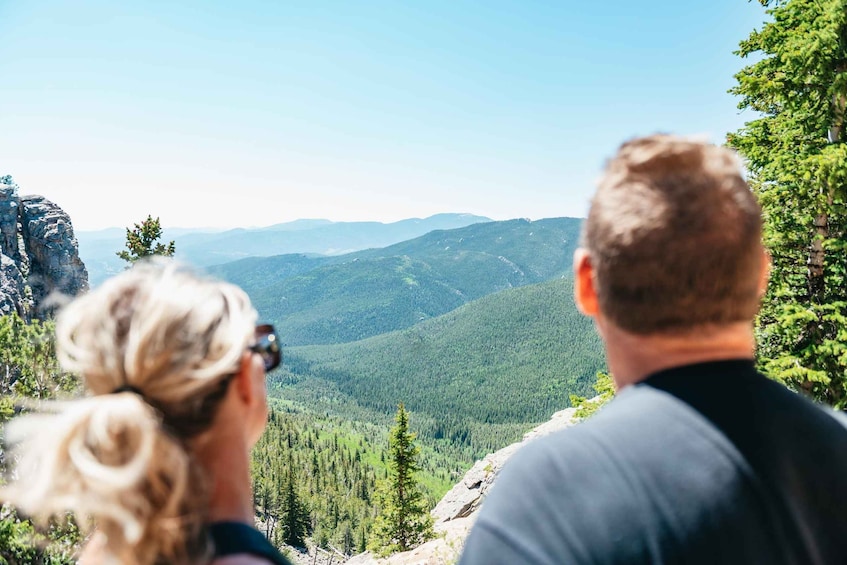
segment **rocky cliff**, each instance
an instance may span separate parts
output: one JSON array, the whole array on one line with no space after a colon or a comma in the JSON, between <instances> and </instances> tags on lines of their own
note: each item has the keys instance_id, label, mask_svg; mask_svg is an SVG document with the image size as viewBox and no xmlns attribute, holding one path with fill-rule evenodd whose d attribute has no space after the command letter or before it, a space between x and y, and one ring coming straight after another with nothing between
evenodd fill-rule
<instances>
[{"instance_id":1,"label":"rocky cliff","mask_svg":"<svg viewBox=\"0 0 847 565\"><path fill-rule=\"evenodd\" d=\"M43 319L49 316L64 300L88 289L88 276L85 266L79 256L77 243L69 216L57 205L41 196L19 196L17 186L10 177L0 177L0 316L14 312L27 320L35 318Z\"/></svg>"}]
</instances>

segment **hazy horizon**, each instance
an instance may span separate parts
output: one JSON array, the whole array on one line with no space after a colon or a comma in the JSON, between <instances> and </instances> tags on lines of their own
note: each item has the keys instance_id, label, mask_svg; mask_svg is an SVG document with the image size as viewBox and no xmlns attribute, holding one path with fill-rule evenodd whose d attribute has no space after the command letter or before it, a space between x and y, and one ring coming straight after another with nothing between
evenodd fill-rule
<instances>
[{"instance_id":1,"label":"hazy horizon","mask_svg":"<svg viewBox=\"0 0 847 565\"><path fill-rule=\"evenodd\" d=\"M299 218L263 225L236 225L224 227L208 226L170 226L162 225L163 230L181 231L185 230L196 231L207 230L211 232L227 231L238 229L262 229L281 224L288 224L306 221L338 223L371 223L390 224L410 220L425 220L434 216L445 215L467 215L489 219L491 221L504 221L520 219L526 219L530 221L535 221L560 217L572 217L584 220L584 216L569 216L555 215L533 218L519 216L504 218L492 218L483 215L466 212L440 212L423 216L411 216L388 221L367 219L361 220L335 220L328 218ZM71 218L75 233L90 233L103 232L111 230L125 230L128 226L121 226L113 225L101 228L87 229L78 229ZM141 220L132 223L140 223Z\"/></svg>"}]
</instances>

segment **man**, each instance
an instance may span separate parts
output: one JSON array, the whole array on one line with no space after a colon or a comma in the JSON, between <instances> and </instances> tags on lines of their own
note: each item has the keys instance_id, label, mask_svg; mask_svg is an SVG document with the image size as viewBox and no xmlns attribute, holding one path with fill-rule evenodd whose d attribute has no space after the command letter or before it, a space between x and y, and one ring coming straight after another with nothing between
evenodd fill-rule
<instances>
[{"instance_id":1,"label":"man","mask_svg":"<svg viewBox=\"0 0 847 565\"><path fill-rule=\"evenodd\" d=\"M820 407L755 372L753 321L766 285L769 261L762 245L760 208L743 178L735 155L723 148L663 134L627 141L608 164L584 224L583 247L575 253L575 299L581 311L594 319L605 346L609 368L619 390L615 400L586 422L529 444L509 461L483 506L465 547L460 565L617 563L806 564L847 563L847 429L834 411Z\"/></svg>"}]
</instances>

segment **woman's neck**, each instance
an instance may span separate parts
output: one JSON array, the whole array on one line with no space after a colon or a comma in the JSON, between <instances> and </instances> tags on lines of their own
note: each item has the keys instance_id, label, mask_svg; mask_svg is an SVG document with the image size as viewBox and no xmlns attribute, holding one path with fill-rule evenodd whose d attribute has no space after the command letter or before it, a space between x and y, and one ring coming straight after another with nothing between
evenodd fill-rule
<instances>
[{"instance_id":1,"label":"woman's neck","mask_svg":"<svg viewBox=\"0 0 847 565\"><path fill-rule=\"evenodd\" d=\"M229 434L226 438L217 437L213 440L205 442L195 452L200 463L206 471L210 488L209 493L208 522L235 521L253 525L255 521L254 503L253 499L249 466L250 452L245 440L237 434Z\"/></svg>"}]
</instances>

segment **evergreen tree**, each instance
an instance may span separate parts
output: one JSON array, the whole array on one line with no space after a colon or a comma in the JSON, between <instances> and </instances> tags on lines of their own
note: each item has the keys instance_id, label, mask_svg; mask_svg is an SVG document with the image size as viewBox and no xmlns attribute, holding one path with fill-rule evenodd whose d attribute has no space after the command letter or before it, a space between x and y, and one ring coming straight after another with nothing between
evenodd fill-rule
<instances>
[{"instance_id":1,"label":"evergreen tree","mask_svg":"<svg viewBox=\"0 0 847 565\"><path fill-rule=\"evenodd\" d=\"M365 552L367 548L367 532L364 527L360 530L360 534L359 541L357 547L357 552L361 553Z\"/></svg>"},{"instance_id":2,"label":"evergreen tree","mask_svg":"<svg viewBox=\"0 0 847 565\"><path fill-rule=\"evenodd\" d=\"M380 513L373 525L371 544L372 548L376 553L384 555L399 551L406 551L433 537L432 518L426 507L426 501L415 477L420 468L418 461L419 449L414 443L415 434L409 432L409 419L403 403L400 403L395 418L396 425L392 428L389 439L389 461L390 473L377 494L380 509Z\"/></svg>"},{"instance_id":3,"label":"evergreen tree","mask_svg":"<svg viewBox=\"0 0 847 565\"><path fill-rule=\"evenodd\" d=\"M169 257L175 254L175 241L165 244L159 241L162 235L162 230L159 219L148 215L147 219L135 224L133 229L126 228L126 249L115 253L123 260L133 264L140 259L155 255L159 255Z\"/></svg>"},{"instance_id":4,"label":"evergreen tree","mask_svg":"<svg viewBox=\"0 0 847 565\"><path fill-rule=\"evenodd\" d=\"M351 555L355 548L355 542L354 538L353 531L349 523L345 523L342 535L341 542L341 548L342 552L346 555Z\"/></svg>"},{"instance_id":5,"label":"evergreen tree","mask_svg":"<svg viewBox=\"0 0 847 565\"><path fill-rule=\"evenodd\" d=\"M753 110L759 115L727 139L745 158L751 184L762 204L765 220L765 242L773 261L770 284L757 324L758 356L761 369L772 377L839 408L847 406L847 248L847 140L844 123L847 100L847 0L760 0L772 19L740 43L739 56L754 56L756 61L736 74L737 86L730 91L741 97L739 108Z\"/></svg>"},{"instance_id":6,"label":"evergreen tree","mask_svg":"<svg viewBox=\"0 0 847 565\"><path fill-rule=\"evenodd\" d=\"M286 544L297 547L303 547L310 523L309 514L298 494L295 480L293 460L289 454L289 461L282 499L281 526L282 536L281 541Z\"/></svg>"}]
</instances>

